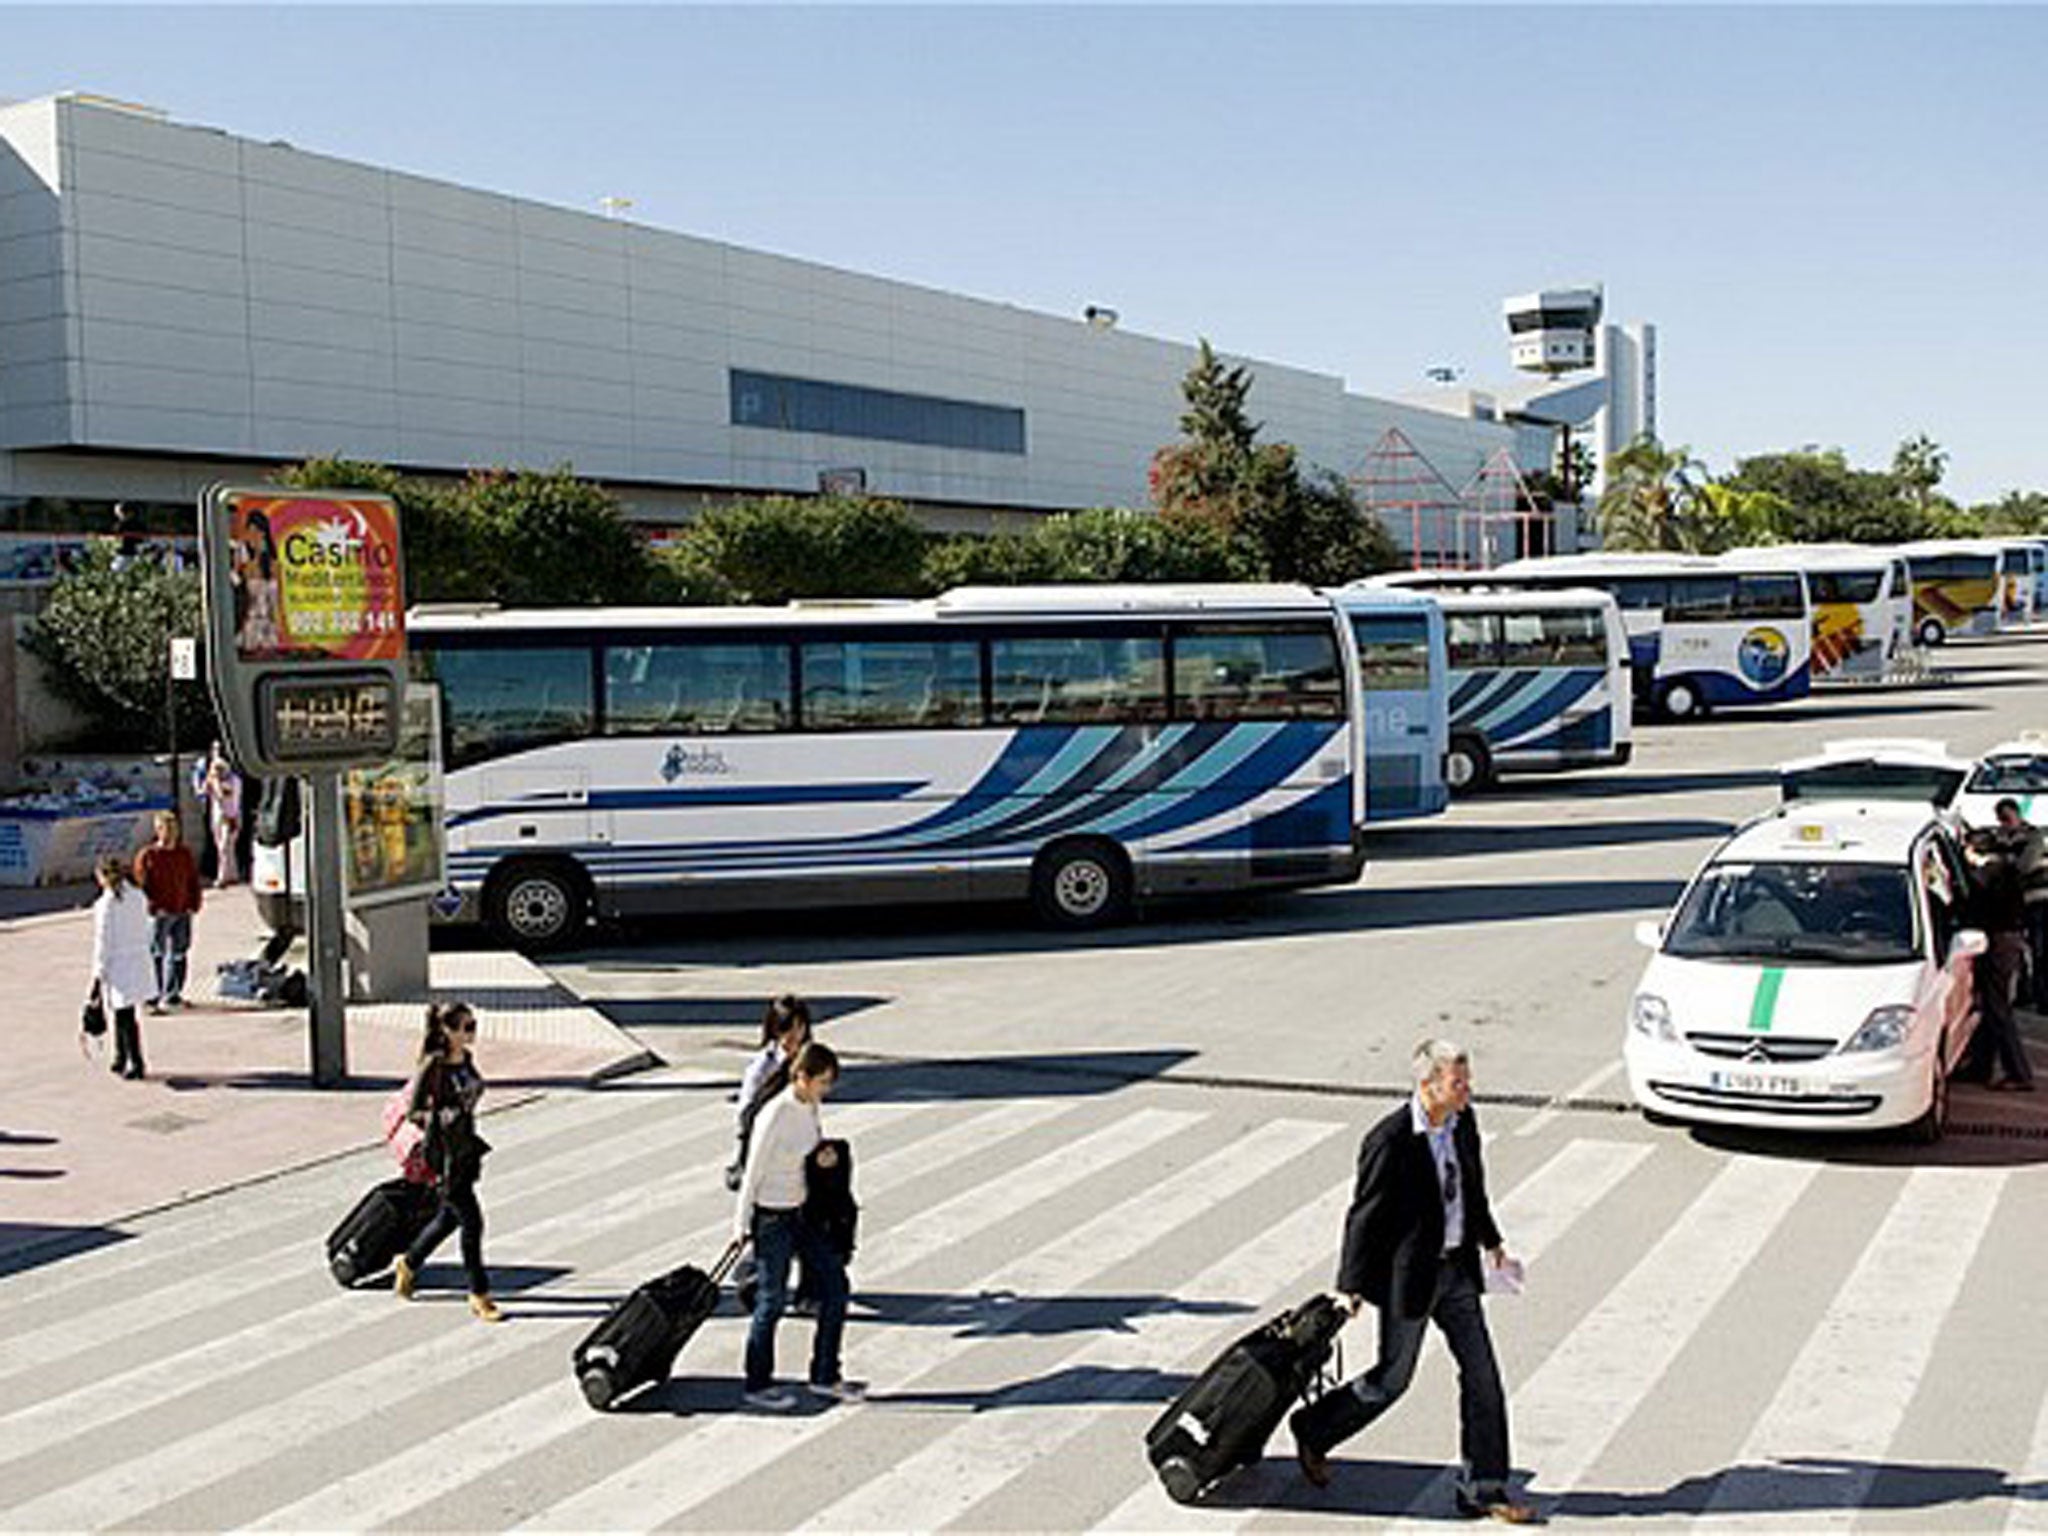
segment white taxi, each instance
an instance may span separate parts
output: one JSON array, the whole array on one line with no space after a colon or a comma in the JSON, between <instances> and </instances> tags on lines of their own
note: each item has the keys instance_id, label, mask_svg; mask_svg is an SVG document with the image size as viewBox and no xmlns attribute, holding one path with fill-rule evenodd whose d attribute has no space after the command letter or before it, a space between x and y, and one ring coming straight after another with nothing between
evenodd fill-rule
<instances>
[{"instance_id":1,"label":"white taxi","mask_svg":"<svg viewBox=\"0 0 2048 1536\"><path fill-rule=\"evenodd\" d=\"M1975 765L1969 759L1953 757L1943 741L1913 737L1867 737L1828 741L1820 753L1780 764L1781 799L1787 800L1914 800L1953 812L1956 800Z\"/></svg>"},{"instance_id":2,"label":"white taxi","mask_svg":"<svg viewBox=\"0 0 2048 1536\"><path fill-rule=\"evenodd\" d=\"M1623 1052L1632 1094L1651 1116L1734 1125L1834 1129L1908 1128L1922 1140L1938 1139L1946 1119L1949 1077L1977 1025L1971 963L1987 947L1983 933L1963 926L1966 875L1953 824L1925 803L1827 801L1788 804L1739 828L1706 860L1665 922L1638 923L1637 938L1655 951L1631 999Z\"/></svg>"},{"instance_id":3,"label":"white taxi","mask_svg":"<svg viewBox=\"0 0 2048 1536\"><path fill-rule=\"evenodd\" d=\"M1995 746L1979 759L1964 783L1956 808L1967 827L1987 828L1995 824L1995 805L2008 797L2016 802L2024 819L2039 826L2048 815L2048 732L2028 732L2013 740Z\"/></svg>"}]
</instances>

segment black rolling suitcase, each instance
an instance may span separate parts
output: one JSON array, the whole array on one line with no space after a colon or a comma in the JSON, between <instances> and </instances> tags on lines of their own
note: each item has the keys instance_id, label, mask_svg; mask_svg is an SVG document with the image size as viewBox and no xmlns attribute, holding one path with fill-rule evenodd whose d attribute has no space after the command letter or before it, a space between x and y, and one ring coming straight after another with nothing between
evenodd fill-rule
<instances>
[{"instance_id":1,"label":"black rolling suitcase","mask_svg":"<svg viewBox=\"0 0 2048 1536\"><path fill-rule=\"evenodd\" d=\"M434 1186L396 1178L379 1184L369 1190L327 1238L326 1251L330 1270L338 1283L347 1288L386 1269L423 1229L439 1203Z\"/></svg>"},{"instance_id":2,"label":"black rolling suitcase","mask_svg":"<svg viewBox=\"0 0 2048 1536\"><path fill-rule=\"evenodd\" d=\"M1148 1456L1168 1494L1178 1503L1190 1503L1229 1472L1256 1461L1285 1414L1317 1380L1347 1314L1331 1297L1319 1295L1237 1340L1172 1403L1146 1433Z\"/></svg>"},{"instance_id":3,"label":"black rolling suitcase","mask_svg":"<svg viewBox=\"0 0 2048 1536\"><path fill-rule=\"evenodd\" d=\"M730 1245L709 1274L688 1264L639 1286L573 1349L572 1364L587 1402L600 1411L645 1382L667 1379L682 1348L717 1307L721 1285L738 1258L742 1245L736 1242Z\"/></svg>"}]
</instances>

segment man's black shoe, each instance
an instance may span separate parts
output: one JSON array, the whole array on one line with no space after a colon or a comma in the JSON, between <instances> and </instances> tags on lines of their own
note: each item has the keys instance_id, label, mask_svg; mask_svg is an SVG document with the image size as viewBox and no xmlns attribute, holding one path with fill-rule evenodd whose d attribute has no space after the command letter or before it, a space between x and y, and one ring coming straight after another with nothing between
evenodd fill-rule
<instances>
[{"instance_id":1,"label":"man's black shoe","mask_svg":"<svg viewBox=\"0 0 2048 1536\"><path fill-rule=\"evenodd\" d=\"M1316 1488L1327 1488L1332 1481L1327 1454L1312 1447L1304 1437L1301 1425L1302 1414L1298 1411L1290 1418L1289 1426L1294 1438L1297 1463L1305 1479Z\"/></svg>"}]
</instances>

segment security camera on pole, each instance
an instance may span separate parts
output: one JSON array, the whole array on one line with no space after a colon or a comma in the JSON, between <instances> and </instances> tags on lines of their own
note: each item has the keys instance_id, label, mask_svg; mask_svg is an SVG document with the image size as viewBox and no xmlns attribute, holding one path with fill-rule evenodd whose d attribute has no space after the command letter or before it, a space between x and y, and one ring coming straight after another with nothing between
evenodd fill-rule
<instances>
[{"instance_id":1,"label":"security camera on pole","mask_svg":"<svg viewBox=\"0 0 2048 1536\"><path fill-rule=\"evenodd\" d=\"M388 761L398 746L405 670L404 591L397 506L387 498L370 493L214 486L200 500L200 526L211 690L226 740L241 767L265 775L304 775L311 789L308 860L312 1077L318 1086L337 1086L347 1077L344 988L343 864L347 853L340 788L342 771Z\"/></svg>"}]
</instances>

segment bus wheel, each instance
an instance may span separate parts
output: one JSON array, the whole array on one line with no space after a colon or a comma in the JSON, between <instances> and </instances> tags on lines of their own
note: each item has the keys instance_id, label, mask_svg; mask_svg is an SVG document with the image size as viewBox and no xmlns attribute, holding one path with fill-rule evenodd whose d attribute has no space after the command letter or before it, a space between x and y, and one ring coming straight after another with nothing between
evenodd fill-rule
<instances>
[{"instance_id":1,"label":"bus wheel","mask_svg":"<svg viewBox=\"0 0 2048 1536\"><path fill-rule=\"evenodd\" d=\"M1695 685L1682 679L1666 685L1659 699L1660 708L1666 717L1672 720L1686 720L1698 718L1704 711L1702 701Z\"/></svg>"},{"instance_id":2,"label":"bus wheel","mask_svg":"<svg viewBox=\"0 0 2048 1536\"><path fill-rule=\"evenodd\" d=\"M1444 762L1444 776L1446 785L1453 794L1465 794L1484 790L1492 784L1494 775L1490 753L1483 739L1475 735L1460 733L1451 738Z\"/></svg>"},{"instance_id":3,"label":"bus wheel","mask_svg":"<svg viewBox=\"0 0 2048 1536\"><path fill-rule=\"evenodd\" d=\"M547 949L568 942L583 931L589 910L581 871L565 861L524 861L505 866L494 875L484 895L484 914L491 928L511 946L522 951Z\"/></svg>"},{"instance_id":4,"label":"bus wheel","mask_svg":"<svg viewBox=\"0 0 2048 1536\"><path fill-rule=\"evenodd\" d=\"M1921 646L1930 648L1942 645L1946 638L1945 626L1937 619L1931 617L1922 620L1916 630L1916 638Z\"/></svg>"},{"instance_id":5,"label":"bus wheel","mask_svg":"<svg viewBox=\"0 0 2048 1536\"><path fill-rule=\"evenodd\" d=\"M1061 843L1041 853L1033 870L1032 901L1042 920L1062 928L1085 928L1112 923L1126 914L1131 900L1131 877L1122 853L1111 844L1090 839Z\"/></svg>"}]
</instances>

